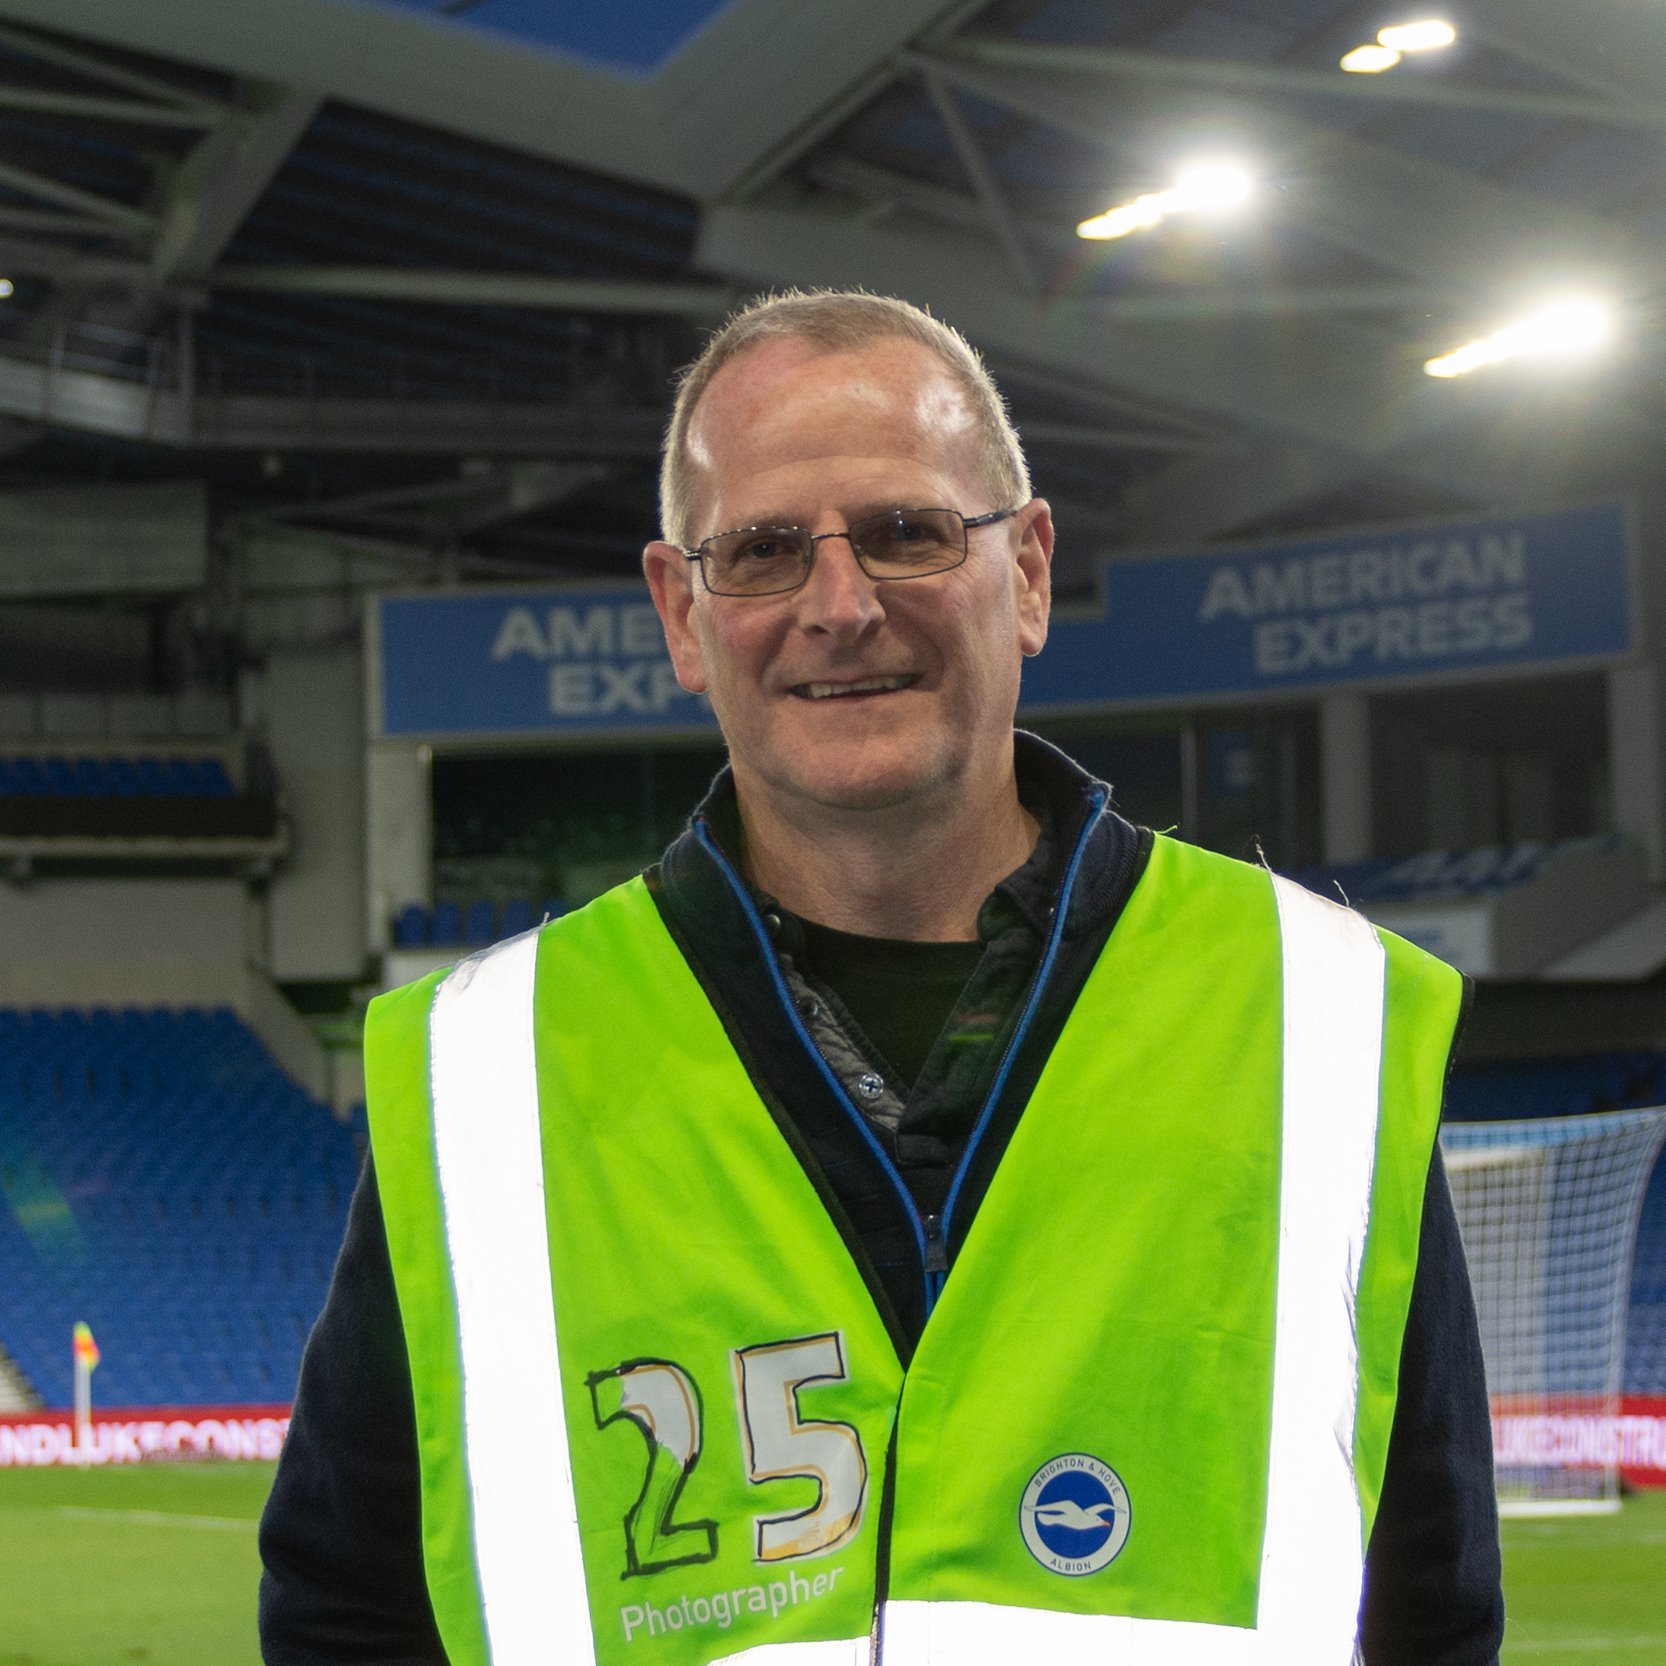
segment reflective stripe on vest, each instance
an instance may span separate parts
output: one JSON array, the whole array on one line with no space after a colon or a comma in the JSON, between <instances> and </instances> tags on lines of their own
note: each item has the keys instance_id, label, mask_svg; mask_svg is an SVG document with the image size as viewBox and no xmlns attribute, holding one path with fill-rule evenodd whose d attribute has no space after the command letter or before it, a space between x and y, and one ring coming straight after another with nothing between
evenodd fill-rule
<instances>
[{"instance_id":1,"label":"reflective stripe on vest","mask_svg":"<svg viewBox=\"0 0 1666 1666\"><path fill-rule=\"evenodd\" d=\"M430 1056L435 1154L458 1323L463 1422L472 1505L475 1560L490 1657L494 1665L591 1659L593 1648L564 1419L549 1406L551 1386L559 1381L533 1041L533 990L537 937L529 933L484 956L463 962L436 992L431 1017Z\"/></svg>"},{"instance_id":2,"label":"reflective stripe on vest","mask_svg":"<svg viewBox=\"0 0 1666 1666\"><path fill-rule=\"evenodd\" d=\"M883 1612L884 1657L900 1666L1006 1666L1018 1650L1045 1649L1059 1662L1113 1659L1154 1666L1345 1666L1352 1654L1366 1530L1377 1480L1362 1493L1355 1476L1356 1306L1371 1200L1383 1044L1384 948L1363 919L1269 876L1277 914L1283 989L1282 1120L1266 1501L1254 1627L1077 1613L976 1601L891 1600ZM478 1644L441 1625L458 1666L523 1666L596 1657L560 1380L533 1021L536 933L475 958L410 998L428 1000L426 1082L432 1125L433 1238L444 1241L445 1308L455 1307L455 1337L430 1325L411 1352L456 1350L456 1414L465 1447L467 1515L455 1544L427 1551L437 1613L470 1609L459 1566L477 1587ZM856 1666L870 1657L868 1637L768 1644L720 1657L756 1666ZM440 1418L423 1436L424 1491L454 1463ZM408 1336L423 1304L419 1277L399 1278ZM689 1660L718 1658L706 1637L691 1640ZM424 1231L420 1195L409 1230ZM1415 1265L1415 1199L1408 1228Z\"/></svg>"}]
</instances>

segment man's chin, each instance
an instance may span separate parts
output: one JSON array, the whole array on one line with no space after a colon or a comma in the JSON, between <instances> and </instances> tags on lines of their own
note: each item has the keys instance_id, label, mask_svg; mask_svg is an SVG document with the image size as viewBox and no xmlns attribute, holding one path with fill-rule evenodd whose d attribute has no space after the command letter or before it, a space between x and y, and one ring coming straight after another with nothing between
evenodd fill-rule
<instances>
[{"instance_id":1,"label":"man's chin","mask_svg":"<svg viewBox=\"0 0 1666 1666\"><path fill-rule=\"evenodd\" d=\"M879 813L922 805L939 794L948 783L947 772L915 762L859 764L844 770L823 769L814 773L802 773L776 784L802 803L812 804L822 811L852 814Z\"/></svg>"}]
</instances>

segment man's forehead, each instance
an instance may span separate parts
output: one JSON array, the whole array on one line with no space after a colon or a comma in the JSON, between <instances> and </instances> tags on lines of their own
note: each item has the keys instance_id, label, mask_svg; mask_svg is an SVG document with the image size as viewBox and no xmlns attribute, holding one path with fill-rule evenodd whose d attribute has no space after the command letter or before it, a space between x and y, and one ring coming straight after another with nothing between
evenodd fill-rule
<instances>
[{"instance_id":1,"label":"man's forehead","mask_svg":"<svg viewBox=\"0 0 1666 1666\"><path fill-rule=\"evenodd\" d=\"M788 412L797 421L825 420L828 425L859 425L866 419L909 417L923 439L951 440L976 427L976 419L964 391L942 359L923 345L901 337L885 338L856 349L828 349L799 338L775 338L745 349L716 373L695 407L687 439L690 460L704 471L714 467L717 449L738 435L767 435Z\"/></svg>"}]
</instances>

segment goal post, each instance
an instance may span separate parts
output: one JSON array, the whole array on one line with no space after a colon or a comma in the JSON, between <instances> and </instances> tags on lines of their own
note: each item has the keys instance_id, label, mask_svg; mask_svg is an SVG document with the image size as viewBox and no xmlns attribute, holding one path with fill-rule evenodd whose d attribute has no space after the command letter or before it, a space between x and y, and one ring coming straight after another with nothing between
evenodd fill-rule
<instances>
[{"instance_id":1,"label":"goal post","mask_svg":"<svg viewBox=\"0 0 1666 1666\"><path fill-rule=\"evenodd\" d=\"M1475 1296L1493 1418L1495 1470L1501 1514L1607 1512L1619 1508L1622 1384L1632 1259L1645 1187L1666 1132L1666 1107L1551 1118L1445 1124L1440 1137Z\"/></svg>"}]
</instances>

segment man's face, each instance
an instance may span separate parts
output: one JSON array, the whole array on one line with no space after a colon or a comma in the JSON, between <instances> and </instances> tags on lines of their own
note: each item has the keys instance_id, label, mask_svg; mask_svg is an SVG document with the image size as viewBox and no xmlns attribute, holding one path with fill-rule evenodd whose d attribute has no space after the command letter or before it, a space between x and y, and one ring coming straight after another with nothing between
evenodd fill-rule
<instances>
[{"instance_id":1,"label":"man's face","mask_svg":"<svg viewBox=\"0 0 1666 1666\"><path fill-rule=\"evenodd\" d=\"M758 598L713 596L674 545L649 544L644 563L682 687L709 695L723 731L743 805L774 808L795 821L811 806L840 811L954 808L956 794L980 805L1011 771L1011 730L1022 654L1039 651L1046 633L1052 528L1045 503L1035 499L1011 520L971 531L969 560L944 574L877 583L864 574L842 537L819 542L809 578L797 592ZM965 397L933 353L900 339L855 353L826 353L790 338L753 347L719 370L696 407L689 444L701 484L695 539L754 524L796 524L818 533L843 531L855 519L889 508L952 508L969 517L1003 508L973 473L974 432ZM877 678L884 686L852 690Z\"/></svg>"}]
</instances>

